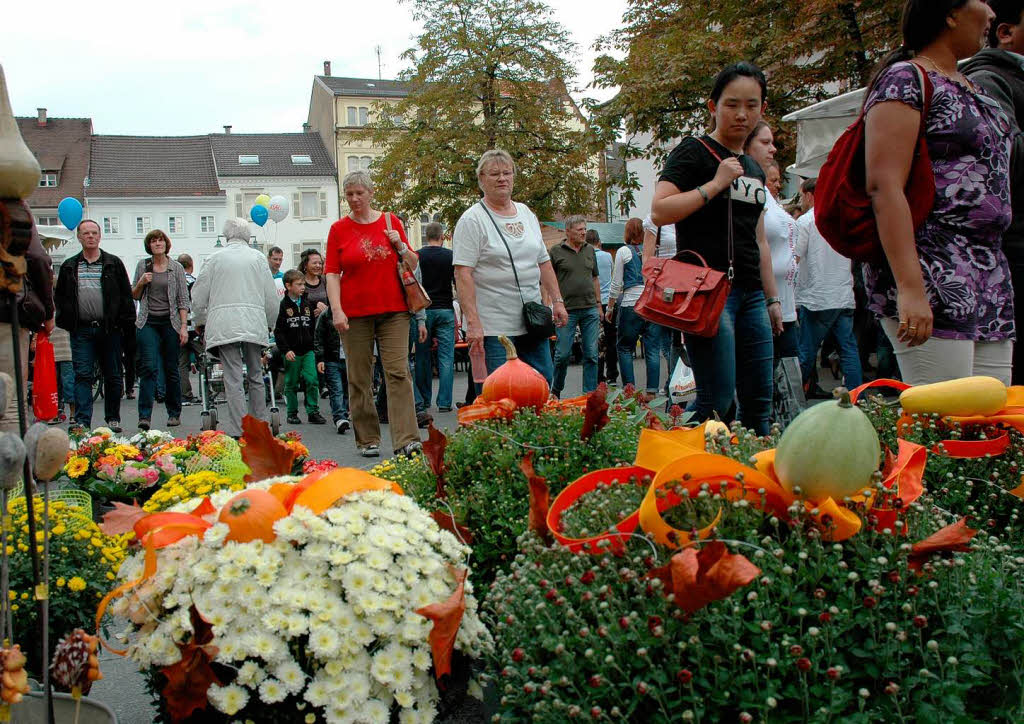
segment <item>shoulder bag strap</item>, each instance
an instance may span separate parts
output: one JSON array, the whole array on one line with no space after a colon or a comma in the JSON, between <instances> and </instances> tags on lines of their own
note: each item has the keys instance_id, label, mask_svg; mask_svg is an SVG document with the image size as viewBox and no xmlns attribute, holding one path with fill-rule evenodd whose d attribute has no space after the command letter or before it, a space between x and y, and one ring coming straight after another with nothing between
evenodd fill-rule
<instances>
[{"instance_id":1,"label":"shoulder bag strap","mask_svg":"<svg viewBox=\"0 0 1024 724\"><path fill-rule=\"evenodd\" d=\"M727 201L728 210L727 215L728 219L727 226L728 262L728 279L731 281L734 277L734 243L733 210L731 192L731 186L726 190L728 194ZM702 138L697 139L721 165L722 159L718 153Z\"/></svg>"},{"instance_id":2,"label":"shoulder bag strap","mask_svg":"<svg viewBox=\"0 0 1024 724\"><path fill-rule=\"evenodd\" d=\"M911 63L917 72L922 92L921 124L919 131L919 139L925 135L927 118L933 97L934 87L924 67L915 62L911 61Z\"/></svg>"},{"instance_id":3,"label":"shoulder bag strap","mask_svg":"<svg viewBox=\"0 0 1024 724\"><path fill-rule=\"evenodd\" d=\"M659 254L662 231L662 226L657 226L656 242L653 257L657 258Z\"/></svg>"},{"instance_id":4,"label":"shoulder bag strap","mask_svg":"<svg viewBox=\"0 0 1024 724\"><path fill-rule=\"evenodd\" d=\"M391 217L390 212L382 212L384 216L386 229L389 232L393 230ZM402 267L404 263L403 255L398 255L398 267ZM388 239L388 243L390 247L390 239Z\"/></svg>"},{"instance_id":5,"label":"shoulder bag strap","mask_svg":"<svg viewBox=\"0 0 1024 724\"><path fill-rule=\"evenodd\" d=\"M480 200L479 204L485 211L488 217L492 222L507 251L512 269L517 288L520 294L521 300L525 306L525 299L522 294L521 286L520 286L514 260L512 256L510 248L503 234L494 217L484 203Z\"/></svg>"}]
</instances>

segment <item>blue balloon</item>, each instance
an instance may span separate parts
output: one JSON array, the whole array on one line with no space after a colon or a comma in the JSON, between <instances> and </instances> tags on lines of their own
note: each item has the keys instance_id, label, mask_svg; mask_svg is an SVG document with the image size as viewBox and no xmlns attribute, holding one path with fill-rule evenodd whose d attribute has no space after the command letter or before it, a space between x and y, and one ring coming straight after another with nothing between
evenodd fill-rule
<instances>
[{"instance_id":1,"label":"blue balloon","mask_svg":"<svg viewBox=\"0 0 1024 724\"><path fill-rule=\"evenodd\" d=\"M80 201L71 197L66 197L58 204L58 216L60 221L70 230L74 230L82 220L83 216L83 207Z\"/></svg>"},{"instance_id":2,"label":"blue balloon","mask_svg":"<svg viewBox=\"0 0 1024 724\"><path fill-rule=\"evenodd\" d=\"M267 221L269 217L269 211L265 206L259 205L254 205L250 211L250 217L258 226L262 227Z\"/></svg>"}]
</instances>

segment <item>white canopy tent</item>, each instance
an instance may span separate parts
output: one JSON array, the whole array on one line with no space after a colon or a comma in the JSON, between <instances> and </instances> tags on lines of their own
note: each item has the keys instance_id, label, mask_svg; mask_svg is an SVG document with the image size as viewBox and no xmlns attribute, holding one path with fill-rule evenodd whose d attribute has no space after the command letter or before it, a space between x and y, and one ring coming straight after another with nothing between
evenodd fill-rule
<instances>
[{"instance_id":1,"label":"white canopy tent","mask_svg":"<svg viewBox=\"0 0 1024 724\"><path fill-rule=\"evenodd\" d=\"M76 232L68 229L62 225L54 226L37 224L37 231L44 247L49 251L59 248L68 242L76 239Z\"/></svg>"},{"instance_id":2,"label":"white canopy tent","mask_svg":"<svg viewBox=\"0 0 1024 724\"><path fill-rule=\"evenodd\" d=\"M865 90L861 88L814 104L789 114L782 118L783 122L797 122L797 161L787 169L788 173L807 178L816 177L835 142L845 129L855 121L860 111Z\"/></svg>"}]
</instances>

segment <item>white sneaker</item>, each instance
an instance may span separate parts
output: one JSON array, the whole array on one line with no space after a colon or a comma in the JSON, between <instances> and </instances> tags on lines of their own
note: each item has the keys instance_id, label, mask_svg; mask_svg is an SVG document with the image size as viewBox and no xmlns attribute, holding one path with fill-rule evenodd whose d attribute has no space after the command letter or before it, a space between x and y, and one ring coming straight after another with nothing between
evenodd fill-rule
<instances>
[{"instance_id":1,"label":"white sneaker","mask_svg":"<svg viewBox=\"0 0 1024 724\"><path fill-rule=\"evenodd\" d=\"M350 421L345 418L337 420L336 424L337 434L343 434L349 430L351 426Z\"/></svg>"}]
</instances>

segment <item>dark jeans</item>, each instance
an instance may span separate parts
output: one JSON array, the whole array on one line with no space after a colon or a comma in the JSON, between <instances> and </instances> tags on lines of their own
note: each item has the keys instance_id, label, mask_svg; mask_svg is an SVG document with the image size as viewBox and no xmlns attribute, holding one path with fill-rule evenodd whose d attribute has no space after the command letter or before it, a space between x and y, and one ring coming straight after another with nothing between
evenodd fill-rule
<instances>
[{"instance_id":1,"label":"dark jeans","mask_svg":"<svg viewBox=\"0 0 1024 724\"><path fill-rule=\"evenodd\" d=\"M58 386L58 403L61 408L66 404L74 404L75 386L75 381L73 363L70 361L60 361L56 363L56 367Z\"/></svg>"},{"instance_id":2,"label":"dark jeans","mask_svg":"<svg viewBox=\"0 0 1024 724\"><path fill-rule=\"evenodd\" d=\"M696 422L707 420L715 415L727 423L734 398L738 400L738 416L742 424L759 435L768 435L773 385L773 337L763 291L733 288L724 308L716 336L709 338L684 334L684 341L696 382L696 399L687 407L696 413Z\"/></svg>"},{"instance_id":3,"label":"dark jeans","mask_svg":"<svg viewBox=\"0 0 1024 724\"><path fill-rule=\"evenodd\" d=\"M182 398L191 398L193 394L190 377L193 358L197 363L203 351L203 345L194 331L189 333L189 339L187 344L179 349L178 364L178 371L180 382Z\"/></svg>"},{"instance_id":4,"label":"dark jeans","mask_svg":"<svg viewBox=\"0 0 1024 724\"><path fill-rule=\"evenodd\" d=\"M547 339L536 341L523 335L511 338L519 359L528 364L540 373L551 384L552 376L554 371L550 351L550 346ZM497 336L484 336L485 361L488 375L507 361L507 355ZM477 382L475 386L478 395L483 385Z\"/></svg>"},{"instance_id":5,"label":"dark jeans","mask_svg":"<svg viewBox=\"0 0 1024 724\"><path fill-rule=\"evenodd\" d=\"M108 332L98 327L82 327L70 335L75 381L75 423L86 428L91 428L93 401L92 393L95 369L98 362L102 371L104 388L104 416L107 423L120 421L120 403L122 392L121 344L122 336L120 332Z\"/></svg>"},{"instance_id":6,"label":"dark jeans","mask_svg":"<svg viewBox=\"0 0 1024 724\"><path fill-rule=\"evenodd\" d=\"M596 389L598 376L598 362L599 312L597 306L568 310L568 322L564 327L556 328L557 342L554 366L554 379L551 391L558 396L564 388L565 378L571 356L576 327L580 329L583 364L583 392L588 393Z\"/></svg>"},{"instance_id":7,"label":"dark jeans","mask_svg":"<svg viewBox=\"0 0 1024 724\"><path fill-rule=\"evenodd\" d=\"M178 363L179 353L181 347L178 334L174 329L169 320L159 320L149 319L145 325L137 331L137 340L140 362L138 372L140 387L138 402L139 419L152 419L153 404L155 395L160 388L158 384L158 375L164 379L163 388L167 413L169 418L180 418L182 402Z\"/></svg>"},{"instance_id":8,"label":"dark jeans","mask_svg":"<svg viewBox=\"0 0 1024 724\"><path fill-rule=\"evenodd\" d=\"M649 322L636 314L633 306L621 306L618 310L617 348L618 364L622 379L623 385L635 384L633 357L638 339L642 336L646 370L646 391L657 395L659 388L661 358L663 338L661 326Z\"/></svg>"},{"instance_id":9,"label":"dark jeans","mask_svg":"<svg viewBox=\"0 0 1024 724\"><path fill-rule=\"evenodd\" d=\"M798 322L784 322L784 330L782 334L774 338L774 358L776 362L783 358L800 356L800 328Z\"/></svg>"},{"instance_id":10,"label":"dark jeans","mask_svg":"<svg viewBox=\"0 0 1024 724\"><path fill-rule=\"evenodd\" d=\"M431 349L433 339L437 338L438 382L437 406L443 408L451 408L454 371L455 317L453 309L426 309L427 340L423 343L416 342L415 383L424 409L430 408L432 396L433 367Z\"/></svg>"},{"instance_id":11,"label":"dark jeans","mask_svg":"<svg viewBox=\"0 0 1024 724\"><path fill-rule=\"evenodd\" d=\"M801 342L800 347L801 372L805 382L810 378L821 343L830 331L834 334L840 349L840 360L846 388L852 389L862 384L862 369L856 340L853 329L854 309L833 309L813 311L801 306L798 311L800 315Z\"/></svg>"},{"instance_id":12,"label":"dark jeans","mask_svg":"<svg viewBox=\"0 0 1024 724\"><path fill-rule=\"evenodd\" d=\"M326 361L324 374L328 387L333 422L337 423L340 419L349 419L349 401L347 371L347 364L345 360Z\"/></svg>"},{"instance_id":13,"label":"dark jeans","mask_svg":"<svg viewBox=\"0 0 1024 724\"><path fill-rule=\"evenodd\" d=\"M611 383L616 382L619 376L619 371L617 347L617 316L610 322L604 318L607 311L607 305L602 305L601 328L603 333L600 340L598 359L598 383L604 382Z\"/></svg>"}]
</instances>

